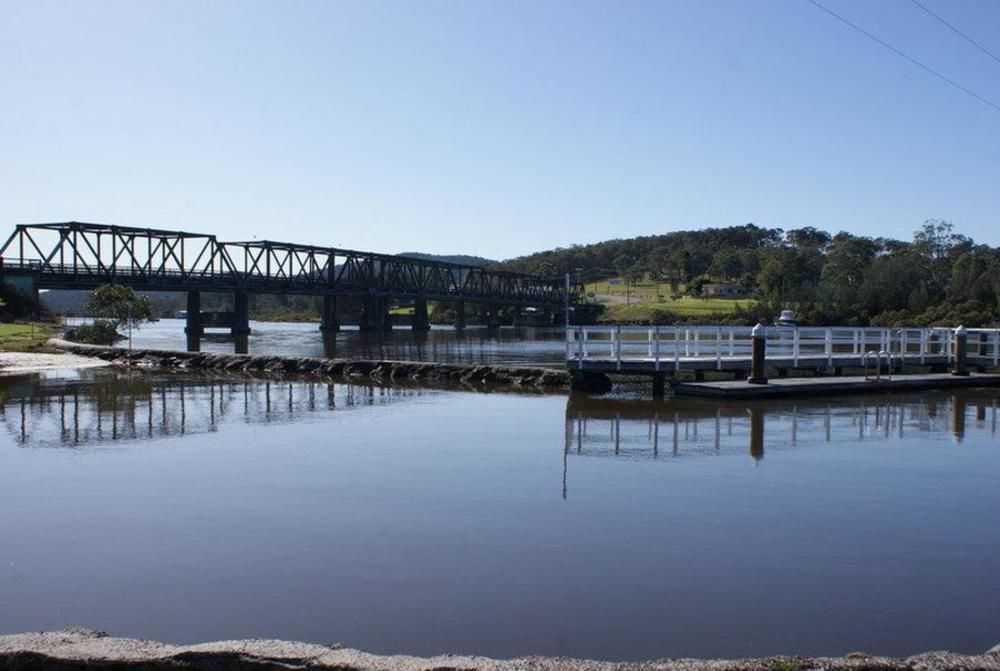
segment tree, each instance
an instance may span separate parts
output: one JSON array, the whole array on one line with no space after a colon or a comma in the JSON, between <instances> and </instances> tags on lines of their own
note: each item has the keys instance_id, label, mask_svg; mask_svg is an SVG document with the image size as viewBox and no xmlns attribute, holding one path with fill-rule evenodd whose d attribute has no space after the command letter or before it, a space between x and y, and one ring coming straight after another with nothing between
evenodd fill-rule
<instances>
[{"instance_id":1,"label":"tree","mask_svg":"<svg viewBox=\"0 0 1000 671\"><path fill-rule=\"evenodd\" d=\"M814 227L809 226L798 229L791 230L786 233L786 239L793 247L797 247L817 249L823 249L831 240L830 234L824 231L819 230Z\"/></svg>"},{"instance_id":2,"label":"tree","mask_svg":"<svg viewBox=\"0 0 1000 671\"><path fill-rule=\"evenodd\" d=\"M102 285L91 292L86 304L86 311L94 317L106 321L117 331L121 328L126 327L130 328L135 327L152 317L152 308L148 296L136 294L132 288L118 285Z\"/></svg>"},{"instance_id":3,"label":"tree","mask_svg":"<svg viewBox=\"0 0 1000 671\"><path fill-rule=\"evenodd\" d=\"M822 269L820 282L822 298L840 314L847 314L857 310L860 293L868 269L876 255L877 246L871 239L852 235L842 232L834 236L827 247L826 262Z\"/></svg>"}]
</instances>

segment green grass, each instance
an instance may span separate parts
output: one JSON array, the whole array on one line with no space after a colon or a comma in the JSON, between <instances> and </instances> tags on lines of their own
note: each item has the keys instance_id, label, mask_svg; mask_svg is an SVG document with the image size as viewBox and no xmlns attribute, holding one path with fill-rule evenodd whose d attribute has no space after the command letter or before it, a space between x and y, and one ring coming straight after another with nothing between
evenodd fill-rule
<instances>
[{"instance_id":1,"label":"green grass","mask_svg":"<svg viewBox=\"0 0 1000 671\"><path fill-rule=\"evenodd\" d=\"M45 345L46 341L54 335L54 329L50 324L30 323L0 323L0 350L7 351L48 351Z\"/></svg>"},{"instance_id":2,"label":"green grass","mask_svg":"<svg viewBox=\"0 0 1000 671\"><path fill-rule=\"evenodd\" d=\"M739 308L748 309L754 300L747 298L734 299L726 298L703 298L684 295L677 298L672 297L673 292L669 283L639 282L627 288L623 281L618 285L605 281L586 284L587 296L593 295L595 299L606 306L602 319L608 321L648 321L655 311L668 312L682 318L694 317L699 318L707 318L720 315L730 315ZM683 287L679 287L677 291L683 291Z\"/></svg>"}]
</instances>

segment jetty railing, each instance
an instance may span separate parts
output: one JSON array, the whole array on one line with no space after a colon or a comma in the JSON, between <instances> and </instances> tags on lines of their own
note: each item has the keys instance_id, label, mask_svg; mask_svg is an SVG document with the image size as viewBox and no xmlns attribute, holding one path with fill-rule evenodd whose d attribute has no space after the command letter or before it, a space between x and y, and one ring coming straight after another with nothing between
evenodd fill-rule
<instances>
[{"instance_id":1,"label":"jetty railing","mask_svg":"<svg viewBox=\"0 0 1000 671\"><path fill-rule=\"evenodd\" d=\"M862 362L870 351L897 362L899 366L955 362L957 342L964 342L965 359L978 365L1000 366L1000 329L961 329L962 339L957 338L958 329L943 327L914 328L856 327L835 326L823 327L770 326L761 328L766 340L766 359L794 368L800 365L833 367L851 362ZM680 370L690 363L724 370L750 361L752 346L752 328L737 326L666 326L632 327L612 325L569 327L566 332L566 358L569 365L583 369L589 362L613 365L618 371L632 363L641 363L657 371Z\"/></svg>"}]
</instances>

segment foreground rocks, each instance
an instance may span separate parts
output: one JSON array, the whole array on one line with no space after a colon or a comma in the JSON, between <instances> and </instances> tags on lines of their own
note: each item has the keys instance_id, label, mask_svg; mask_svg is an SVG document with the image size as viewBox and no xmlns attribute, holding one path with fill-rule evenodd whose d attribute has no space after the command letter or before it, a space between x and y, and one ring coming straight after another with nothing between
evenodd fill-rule
<instances>
[{"instance_id":1,"label":"foreground rocks","mask_svg":"<svg viewBox=\"0 0 1000 671\"><path fill-rule=\"evenodd\" d=\"M265 356L144 349L129 350L124 348L81 344L63 340L52 340L49 344L76 355L95 358L112 363L130 363L150 368L248 373L287 377L342 377L386 383L395 381L422 382L444 385L470 385L508 387L527 389L560 390L569 388L570 377L567 371L534 367L515 367L488 365L461 365L424 362L393 361L347 360L306 357Z\"/></svg>"},{"instance_id":2,"label":"foreground rocks","mask_svg":"<svg viewBox=\"0 0 1000 671\"><path fill-rule=\"evenodd\" d=\"M930 652L906 658L887 658L855 653L839 658L774 657L738 660L707 660L685 659L619 663L559 658L531 657L503 660L480 657L443 655L429 658L375 655L342 647L273 640L228 641L185 646L177 646L142 640L110 637L103 633L82 629L68 629L63 631L0 636L0 669L15 671L66 671L71 669L200 670L210 671L328 669L343 671L391 670L396 671L479 669L483 670L566 671L577 669L600 671L794 671L810 669L945 671L950 670L1000 670L1000 646L979 655L963 655L946 652Z\"/></svg>"}]
</instances>

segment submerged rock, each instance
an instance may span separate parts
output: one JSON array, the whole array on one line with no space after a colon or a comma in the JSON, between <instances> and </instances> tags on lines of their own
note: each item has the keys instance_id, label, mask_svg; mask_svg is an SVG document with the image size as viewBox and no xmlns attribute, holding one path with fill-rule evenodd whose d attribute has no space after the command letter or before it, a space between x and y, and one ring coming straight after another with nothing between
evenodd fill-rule
<instances>
[{"instance_id":1,"label":"submerged rock","mask_svg":"<svg viewBox=\"0 0 1000 671\"><path fill-rule=\"evenodd\" d=\"M336 360L306 357L290 357L136 349L79 344L63 340L52 340L51 344L75 354L99 358L103 360L164 369L221 371L284 376L344 376L352 378L363 378L379 382L406 382L459 383L476 386L499 386L532 389L561 390L569 387L570 377L567 371L556 369L475 364L471 365L442 364L433 362L344 360Z\"/></svg>"}]
</instances>

